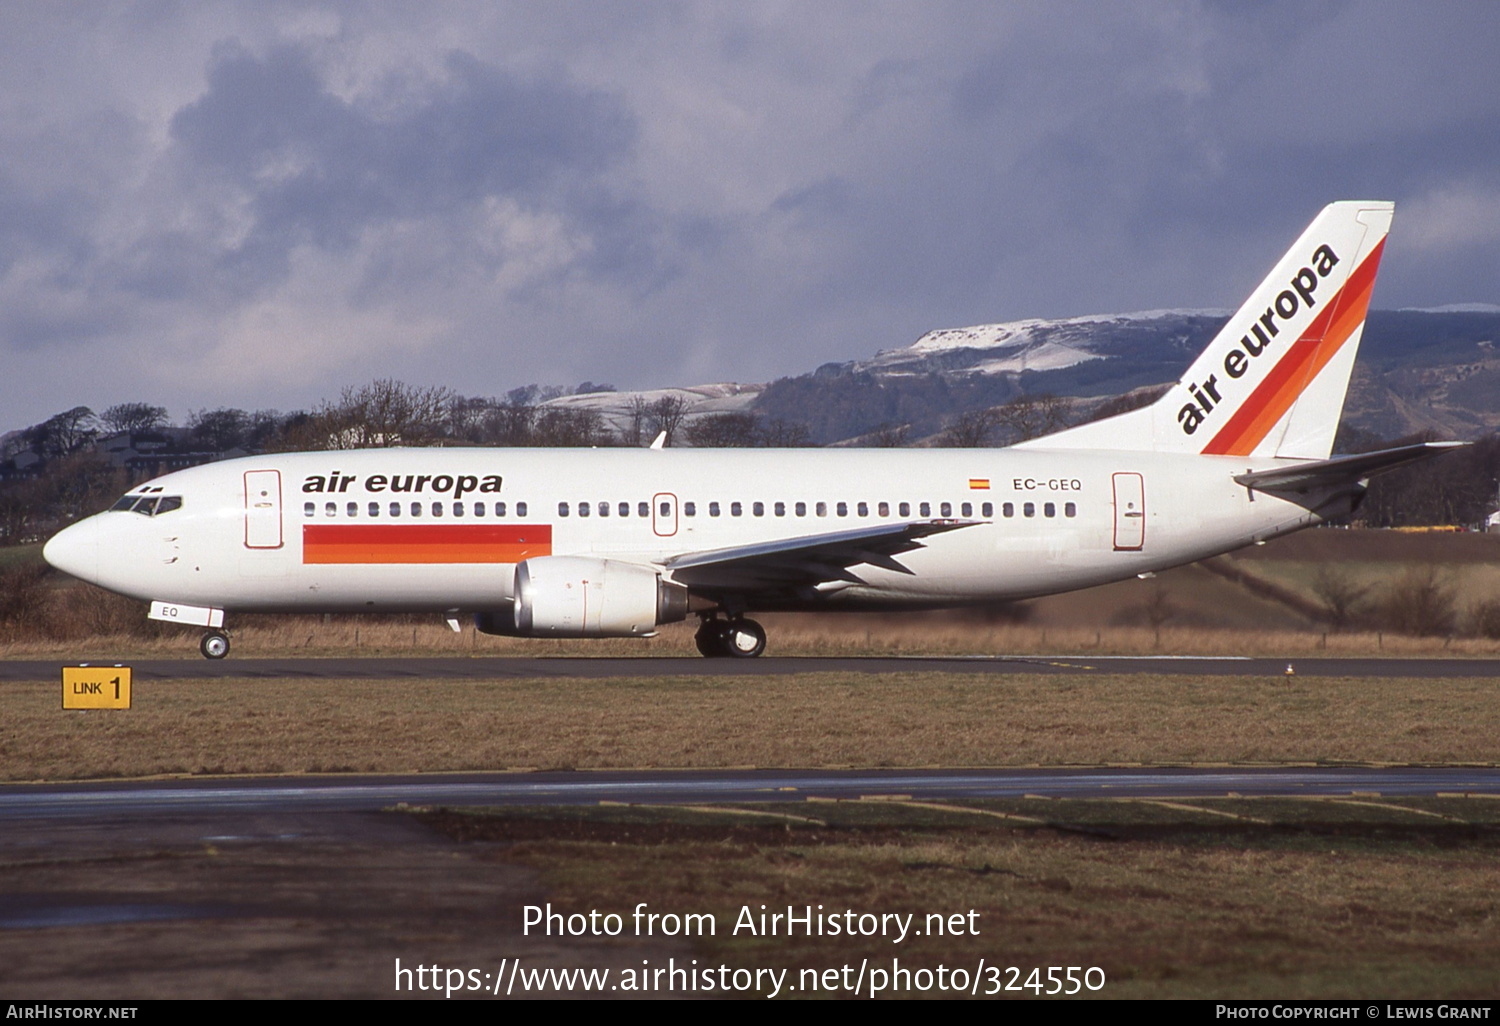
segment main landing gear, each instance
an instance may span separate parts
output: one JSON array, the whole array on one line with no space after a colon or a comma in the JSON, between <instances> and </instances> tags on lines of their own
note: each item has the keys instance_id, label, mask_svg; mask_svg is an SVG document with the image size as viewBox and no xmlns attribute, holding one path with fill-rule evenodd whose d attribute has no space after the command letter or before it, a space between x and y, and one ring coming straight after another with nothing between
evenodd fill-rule
<instances>
[{"instance_id":1,"label":"main landing gear","mask_svg":"<svg viewBox=\"0 0 1500 1026\"><path fill-rule=\"evenodd\" d=\"M740 616L724 620L713 617L704 617L695 636L696 647L703 656L711 658L723 657L752 658L762 655L766 644L766 633L763 627L755 621Z\"/></svg>"},{"instance_id":2,"label":"main landing gear","mask_svg":"<svg viewBox=\"0 0 1500 1026\"><path fill-rule=\"evenodd\" d=\"M200 640L200 652L206 659L222 659L228 654L230 647L229 637L221 631L207 631Z\"/></svg>"}]
</instances>

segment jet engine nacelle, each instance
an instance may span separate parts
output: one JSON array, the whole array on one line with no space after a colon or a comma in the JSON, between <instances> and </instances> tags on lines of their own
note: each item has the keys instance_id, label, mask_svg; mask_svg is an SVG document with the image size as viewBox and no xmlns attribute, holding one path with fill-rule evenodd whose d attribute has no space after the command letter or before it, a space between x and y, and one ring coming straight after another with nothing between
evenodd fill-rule
<instances>
[{"instance_id":1,"label":"jet engine nacelle","mask_svg":"<svg viewBox=\"0 0 1500 1026\"><path fill-rule=\"evenodd\" d=\"M566 556L547 556L526 560L516 565L513 610L479 614L475 621L479 629L490 633L537 637L621 637L653 635L658 625L684 620L688 611L688 589L664 580L655 568L616 560Z\"/></svg>"}]
</instances>

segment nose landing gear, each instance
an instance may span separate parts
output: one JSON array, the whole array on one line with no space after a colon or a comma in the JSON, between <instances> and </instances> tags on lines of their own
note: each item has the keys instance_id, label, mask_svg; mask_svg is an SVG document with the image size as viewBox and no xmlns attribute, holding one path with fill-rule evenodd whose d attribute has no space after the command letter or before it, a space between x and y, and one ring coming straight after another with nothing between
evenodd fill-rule
<instances>
[{"instance_id":1,"label":"nose landing gear","mask_svg":"<svg viewBox=\"0 0 1500 1026\"><path fill-rule=\"evenodd\" d=\"M222 659L228 654L230 647L230 641L226 634L220 631L208 631L201 637L199 646L201 654L208 659Z\"/></svg>"},{"instance_id":2,"label":"nose landing gear","mask_svg":"<svg viewBox=\"0 0 1500 1026\"><path fill-rule=\"evenodd\" d=\"M742 617L734 617L724 620L713 617L704 617L695 636L695 644L701 654L709 658L727 657L742 658L753 658L762 655L766 644L766 632L758 622Z\"/></svg>"}]
</instances>

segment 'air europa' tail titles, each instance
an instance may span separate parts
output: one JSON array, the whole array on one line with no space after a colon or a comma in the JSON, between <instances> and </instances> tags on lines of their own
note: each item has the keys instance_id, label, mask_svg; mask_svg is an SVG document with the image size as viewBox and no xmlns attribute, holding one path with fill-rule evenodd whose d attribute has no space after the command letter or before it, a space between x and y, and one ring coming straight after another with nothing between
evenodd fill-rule
<instances>
[{"instance_id":1,"label":"'air europa' tail titles","mask_svg":"<svg viewBox=\"0 0 1500 1026\"><path fill-rule=\"evenodd\" d=\"M1331 449L1393 209L1390 202L1343 201L1327 205L1168 393L1149 407L1024 443L1019 448L1106 449L1250 456L1327 457Z\"/></svg>"}]
</instances>

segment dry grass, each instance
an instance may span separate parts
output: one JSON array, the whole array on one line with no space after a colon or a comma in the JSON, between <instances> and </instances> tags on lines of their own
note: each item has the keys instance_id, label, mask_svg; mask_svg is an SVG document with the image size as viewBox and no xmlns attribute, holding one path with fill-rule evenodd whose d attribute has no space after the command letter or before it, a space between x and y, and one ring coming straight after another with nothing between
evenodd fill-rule
<instances>
[{"instance_id":1,"label":"dry grass","mask_svg":"<svg viewBox=\"0 0 1500 1026\"><path fill-rule=\"evenodd\" d=\"M759 617L771 636L766 653L771 656L1070 655L1232 655L1280 657L1346 656L1500 658L1500 639L1481 637L1418 637L1375 631L1340 633L1317 630L1250 630L1167 624L1158 632L1147 626L1062 626L1043 624L990 624L961 612L949 615L771 614ZM235 658L386 656L595 656L625 657L698 656L692 641L695 623L665 626L656 638L556 640L505 638L479 634L466 624L457 635L436 619L399 623L343 618L260 616L246 619L232 632ZM137 658L196 658L198 634L170 627L150 637L131 633L99 633L68 640L36 638L0 642L0 659L44 659L108 661Z\"/></svg>"},{"instance_id":2,"label":"dry grass","mask_svg":"<svg viewBox=\"0 0 1500 1026\"><path fill-rule=\"evenodd\" d=\"M1411 812L1340 808L1324 802L1252 801L1200 803L1207 809L1246 811L1275 825L1238 831L1211 823L1212 815L1126 803L1019 801L983 805L1055 824L1086 824L1091 833L1020 826L991 818L925 814L925 823L888 805L766 805L767 810L821 815L828 826L747 827L725 818L716 831L672 810L639 811L610 831L608 809L576 813L505 810L488 817L434 818L456 835L510 841L505 854L542 872L555 908L628 912L639 901L656 911L712 913L718 930L693 942L700 964L788 968L790 982L801 982L800 970L867 965L889 969L896 958L907 968L1021 966L1073 965L1104 968L1108 981L1098 996L1111 998L1492 997L1499 993L1500 923L1495 895L1500 879L1493 809L1482 803L1441 802L1444 815L1479 815L1483 825L1464 827L1465 839L1445 843L1439 830L1410 830ZM979 936L911 937L898 945L881 938L759 937L731 933L742 907L912 913L978 913ZM551 837L538 830L535 817L553 820Z\"/></svg>"},{"instance_id":3,"label":"dry grass","mask_svg":"<svg viewBox=\"0 0 1500 1026\"><path fill-rule=\"evenodd\" d=\"M1070 765L1106 763L1323 762L1490 763L1497 761L1500 714L1491 680L1254 679L1131 675L996 675L826 673L768 677L510 681L260 680L137 681L133 710L63 713L56 684L10 684L0 691L0 780L39 780L182 773L411 772L552 768L787 766L814 767Z\"/></svg>"}]
</instances>

